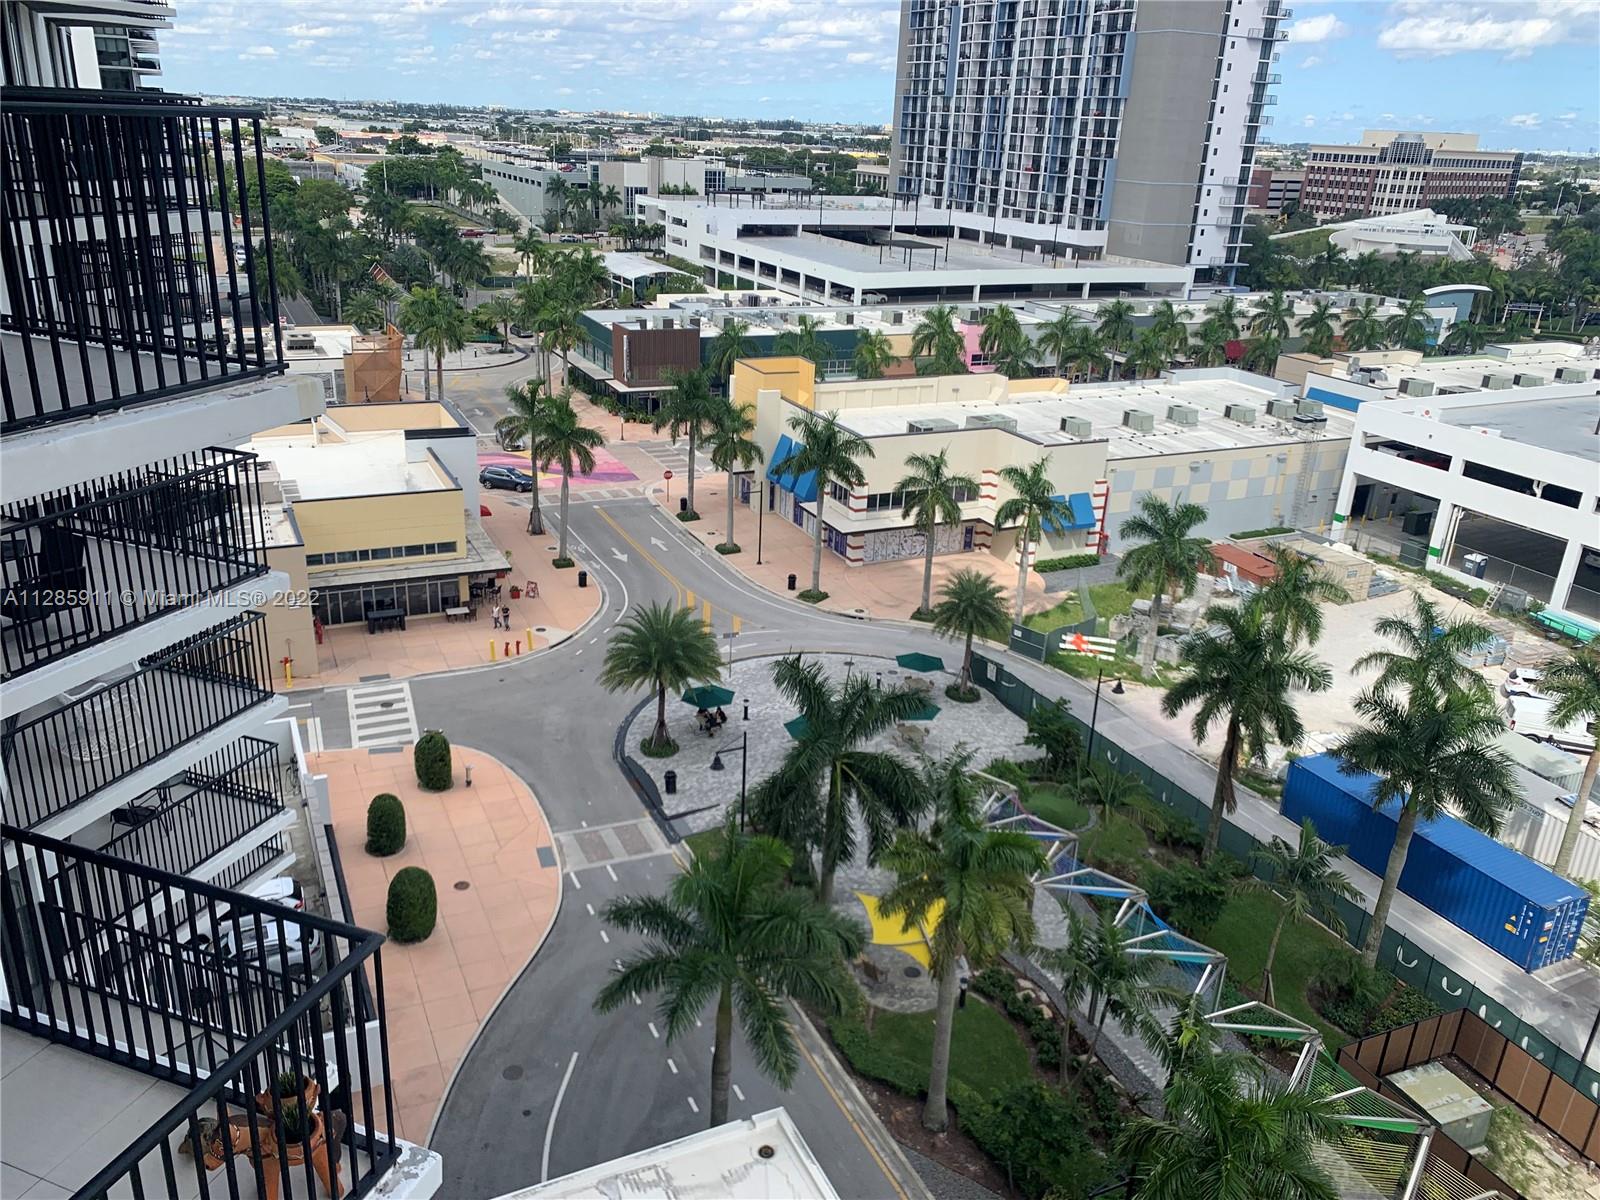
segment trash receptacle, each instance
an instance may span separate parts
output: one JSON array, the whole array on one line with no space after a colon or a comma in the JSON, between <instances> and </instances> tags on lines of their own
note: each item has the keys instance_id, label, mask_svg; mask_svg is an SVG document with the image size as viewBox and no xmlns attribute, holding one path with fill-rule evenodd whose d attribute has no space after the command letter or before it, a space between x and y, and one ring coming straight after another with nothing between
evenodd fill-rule
<instances>
[{"instance_id":1,"label":"trash receptacle","mask_svg":"<svg viewBox=\"0 0 1600 1200\"><path fill-rule=\"evenodd\" d=\"M578 586L581 588L587 588L588 575L586 570L579 570L578 575Z\"/></svg>"},{"instance_id":2,"label":"trash receptacle","mask_svg":"<svg viewBox=\"0 0 1600 1200\"><path fill-rule=\"evenodd\" d=\"M1485 578L1488 560L1486 555L1479 553L1468 553L1463 556L1463 572L1475 578L1480 579Z\"/></svg>"},{"instance_id":3,"label":"trash receptacle","mask_svg":"<svg viewBox=\"0 0 1600 1200\"><path fill-rule=\"evenodd\" d=\"M675 770L669 769L664 774L664 787L667 794L676 794L677 786L677 775Z\"/></svg>"},{"instance_id":4,"label":"trash receptacle","mask_svg":"<svg viewBox=\"0 0 1600 1200\"><path fill-rule=\"evenodd\" d=\"M679 513L685 513L688 511L688 502L686 497L680 497L679 504Z\"/></svg>"},{"instance_id":5,"label":"trash receptacle","mask_svg":"<svg viewBox=\"0 0 1600 1200\"><path fill-rule=\"evenodd\" d=\"M790 573L787 578L787 589L790 591L796 591L797 577L795 573Z\"/></svg>"}]
</instances>

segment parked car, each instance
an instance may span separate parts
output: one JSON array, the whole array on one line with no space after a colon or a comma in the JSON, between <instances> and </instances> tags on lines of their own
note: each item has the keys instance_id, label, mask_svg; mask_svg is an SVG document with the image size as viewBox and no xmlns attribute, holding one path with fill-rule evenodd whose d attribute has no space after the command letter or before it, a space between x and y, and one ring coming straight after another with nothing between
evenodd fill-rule
<instances>
[{"instance_id":1,"label":"parked car","mask_svg":"<svg viewBox=\"0 0 1600 1200\"><path fill-rule=\"evenodd\" d=\"M1502 689L1507 697L1517 696L1544 699L1549 699L1541 688L1542 672L1534 668L1515 668L1510 671Z\"/></svg>"},{"instance_id":2,"label":"parked car","mask_svg":"<svg viewBox=\"0 0 1600 1200\"><path fill-rule=\"evenodd\" d=\"M479 477L480 485L491 490L496 489L512 490L522 492L529 492L533 485L533 479L528 473L515 468L499 466L491 466L483 469Z\"/></svg>"}]
</instances>

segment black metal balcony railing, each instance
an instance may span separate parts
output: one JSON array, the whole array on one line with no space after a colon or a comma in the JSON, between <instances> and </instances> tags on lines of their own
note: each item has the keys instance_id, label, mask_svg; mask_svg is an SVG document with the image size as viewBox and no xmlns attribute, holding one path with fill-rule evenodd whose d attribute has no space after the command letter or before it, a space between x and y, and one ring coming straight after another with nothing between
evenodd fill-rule
<instances>
[{"instance_id":1,"label":"black metal balcony railing","mask_svg":"<svg viewBox=\"0 0 1600 1200\"><path fill-rule=\"evenodd\" d=\"M276 294L258 110L200 105L194 98L160 94L0 88L0 249L5 285L0 301L0 358L4 433L177 395L191 389L283 371L280 329L262 309Z\"/></svg>"},{"instance_id":2,"label":"black metal balcony railing","mask_svg":"<svg viewBox=\"0 0 1600 1200\"><path fill-rule=\"evenodd\" d=\"M282 768L276 743L246 736L206 758L149 794L148 803L135 803L113 815L132 826L100 847L104 852L126 861L186 876L285 811ZM251 853L212 880L221 886L233 886L273 858Z\"/></svg>"},{"instance_id":3,"label":"black metal balcony railing","mask_svg":"<svg viewBox=\"0 0 1600 1200\"><path fill-rule=\"evenodd\" d=\"M380 935L5 825L0 870L0 928L5 936L0 968L5 984L0 1021L31 1034L189 1089L187 1099L162 1115L79 1191L81 1196L226 1196L320 1197L324 1194L311 1164L324 1149L337 1196L366 1196L398 1157L390 1074ZM319 1087L314 1105L277 1095L284 1074ZM108 919L95 897L120 896L122 915ZM371 995L351 986L366 970L373 978Z\"/></svg>"},{"instance_id":4,"label":"black metal balcony railing","mask_svg":"<svg viewBox=\"0 0 1600 1200\"><path fill-rule=\"evenodd\" d=\"M68 809L191 740L273 697L263 614L250 611L141 660L137 671L30 719L9 718L0 734L0 753L8 786L5 819L30 828Z\"/></svg>"},{"instance_id":5,"label":"black metal balcony railing","mask_svg":"<svg viewBox=\"0 0 1600 1200\"><path fill-rule=\"evenodd\" d=\"M0 639L0 676L7 679L266 572L264 525L258 497L258 462L252 454L210 448L0 507L1 612L8 620Z\"/></svg>"}]
</instances>

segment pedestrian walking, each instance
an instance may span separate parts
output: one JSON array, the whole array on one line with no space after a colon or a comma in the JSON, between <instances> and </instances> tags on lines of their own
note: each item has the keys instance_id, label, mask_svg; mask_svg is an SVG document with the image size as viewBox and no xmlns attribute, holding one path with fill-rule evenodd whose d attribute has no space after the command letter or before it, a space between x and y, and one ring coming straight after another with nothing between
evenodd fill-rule
<instances>
[{"instance_id":1,"label":"pedestrian walking","mask_svg":"<svg viewBox=\"0 0 1600 1200\"><path fill-rule=\"evenodd\" d=\"M492 607L492 616L493 628L498 629L503 629L504 627L502 620L500 607L496 605Z\"/></svg>"}]
</instances>

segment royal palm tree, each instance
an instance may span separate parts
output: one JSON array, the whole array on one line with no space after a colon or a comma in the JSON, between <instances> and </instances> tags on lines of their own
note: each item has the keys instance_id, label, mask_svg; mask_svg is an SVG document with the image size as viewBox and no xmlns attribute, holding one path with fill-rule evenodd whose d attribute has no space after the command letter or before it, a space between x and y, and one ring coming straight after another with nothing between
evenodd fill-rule
<instances>
[{"instance_id":1,"label":"royal palm tree","mask_svg":"<svg viewBox=\"0 0 1600 1200\"><path fill-rule=\"evenodd\" d=\"M1127 550L1118 566L1118 576L1135 589L1152 588L1149 636L1141 648L1143 672L1148 676L1154 668L1156 638L1159 634L1163 593L1168 593L1176 603L1180 585L1185 591L1194 587L1200 566L1208 560L1208 541L1191 533L1208 518L1204 507L1178 499L1170 503L1150 493L1140 499L1139 513L1122 522L1118 536L1142 543Z\"/></svg>"},{"instance_id":2,"label":"royal palm tree","mask_svg":"<svg viewBox=\"0 0 1600 1200\"><path fill-rule=\"evenodd\" d=\"M1085 327L1073 311L1067 310L1042 326L1036 347L1040 354L1054 359L1057 375L1066 373L1066 368L1072 360L1072 352L1077 344L1078 331Z\"/></svg>"},{"instance_id":3,"label":"royal palm tree","mask_svg":"<svg viewBox=\"0 0 1600 1200\"><path fill-rule=\"evenodd\" d=\"M1118 299L1101 304L1097 310L1098 324L1096 330L1103 344L1119 351L1123 350L1134 336L1133 315L1133 306L1125 300Z\"/></svg>"},{"instance_id":4,"label":"royal palm tree","mask_svg":"<svg viewBox=\"0 0 1600 1200\"><path fill-rule=\"evenodd\" d=\"M546 203L550 212L556 216L558 228L567 211L569 199L572 188L562 176L558 175L546 185Z\"/></svg>"},{"instance_id":5,"label":"royal palm tree","mask_svg":"<svg viewBox=\"0 0 1600 1200\"><path fill-rule=\"evenodd\" d=\"M755 426L754 415L751 406L738 404L725 397L719 410L712 418L705 433L708 456L714 467L727 473L727 506L725 539L717 549L726 554L736 553L739 549L734 537L735 472L740 469L748 470L765 457L762 449L751 437Z\"/></svg>"},{"instance_id":6,"label":"royal palm tree","mask_svg":"<svg viewBox=\"0 0 1600 1200\"><path fill-rule=\"evenodd\" d=\"M530 275L543 268L550 252L549 247L534 227L531 226L513 238L512 248L518 255L522 273L526 275Z\"/></svg>"},{"instance_id":7,"label":"royal palm tree","mask_svg":"<svg viewBox=\"0 0 1600 1200\"><path fill-rule=\"evenodd\" d=\"M1013 378L1031 376L1035 348L1022 330L1014 309L1002 303L984 317L980 334L979 348L991 366L1000 373Z\"/></svg>"},{"instance_id":8,"label":"royal palm tree","mask_svg":"<svg viewBox=\"0 0 1600 1200\"><path fill-rule=\"evenodd\" d=\"M1574 651L1565 658L1545 667L1540 683L1541 689L1554 701L1550 716L1551 725L1559 727L1582 726L1600 719L1600 651L1590 647ZM1552 869L1557 875L1570 877L1571 860L1600 766L1600 739L1589 753L1577 794L1578 798L1569 815Z\"/></svg>"},{"instance_id":9,"label":"royal palm tree","mask_svg":"<svg viewBox=\"0 0 1600 1200\"><path fill-rule=\"evenodd\" d=\"M1397 644L1397 648L1383 647L1365 654L1353 664L1357 673L1376 667L1379 672L1372 690L1385 693L1395 691L1471 692L1486 701L1491 695L1482 675L1461 661L1482 649L1494 635L1488 626L1468 616L1447 619L1439 606L1417 591L1412 597L1411 613L1383 616L1373 624L1379 638Z\"/></svg>"},{"instance_id":10,"label":"royal palm tree","mask_svg":"<svg viewBox=\"0 0 1600 1200\"><path fill-rule=\"evenodd\" d=\"M383 324L383 314L379 301L371 292L363 290L354 293L344 304L344 319L364 333L369 332Z\"/></svg>"},{"instance_id":11,"label":"royal palm tree","mask_svg":"<svg viewBox=\"0 0 1600 1200\"><path fill-rule=\"evenodd\" d=\"M869 442L841 423L837 410L821 416L812 410L791 416L788 427L798 436L800 447L784 464L796 478L814 472L816 502L811 591L814 596L821 595L820 579L824 524L824 503L831 483L836 482L848 488L865 486L865 476L859 464L859 459L875 457L874 451Z\"/></svg>"},{"instance_id":12,"label":"royal palm tree","mask_svg":"<svg viewBox=\"0 0 1600 1200\"><path fill-rule=\"evenodd\" d=\"M1228 339L1237 339L1241 331L1239 308L1237 298L1231 294L1223 298L1217 305L1208 308L1208 319L1215 319L1225 332Z\"/></svg>"},{"instance_id":13,"label":"royal palm tree","mask_svg":"<svg viewBox=\"0 0 1600 1200\"><path fill-rule=\"evenodd\" d=\"M1252 338L1243 357L1242 364L1246 369L1269 375L1273 374L1278 359L1282 352L1282 344L1279 338L1271 334Z\"/></svg>"},{"instance_id":14,"label":"royal palm tree","mask_svg":"<svg viewBox=\"0 0 1600 1200\"><path fill-rule=\"evenodd\" d=\"M1383 348L1385 336L1383 319L1378 315L1378 300L1368 298L1359 305L1346 310L1344 314L1341 335L1347 351L1361 351Z\"/></svg>"},{"instance_id":15,"label":"royal palm tree","mask_svg":"<svg viewBox=\"0 0 1600 1200\"><path fill-rule=\"evenodd\" d=\"M1361 955L1366 966L1374 967L1390 910L1417 822L1434 820L1450 811L1492 836L1499 831L1505 812L1521 793L1510 760L1493 744L1506 725L1486 694L1452 687L1440 689L1425 679L1409 686L1404 696L1374 686L1357 697L1354 709L1365 722L1333 747L1345 773L1373 772L1373 802L1376 809L1395 806L1396 832Z\"/></svg>"},{"instance_id":16,"label":"royal palm tree","mask_svg":"<svg viewBox=\"0 0 1600 1200\"><path fill-rule=\"evenodd\" d=\"M1342 268L1348 266L1345 249L1330 240L1315 258L1318 286L1326 288L1331 280L1342 273Z\"/></svg>"},{"instance_id":17,"label":"royal palm tree","mask_svg":"<svg viewBox=\"0 0 1600 1200\"><path fill-rule=\"evenodd\" d=\"M1273 546L1270 553L1275 575L1259 593L1264 607L1290 642L1313 645L1321 638L1322 626L1321 605L1325 603L1347 603L1351 597L1343 585L1324 574L1315 560L1288 547Z\"/></svg>"},{"instance_id":18,"label":"royal palm tree","mask_svg":"<svg viewBox=\"0 0 1600 1200\"><path fill-rule=\"evenodd\" d=\"M1049 474L1049 458L1042 457L1024 468L1013 464L999 468L999 479L1016 493L1000 505L995 516L996 528L1018 523L1016 552L1018 557L1018 576L1015 603L1015 622L1019 624L1023 621L1026 581L1030 563L1030 551L1038 541L1046 524L1064 527L1072 520L1069 502L1057 493Z\"/></svg>"},{"instance_id":19,"label":"royal palm tree","mask_svg":"<svg viewBox=\"0 0 1600 1200\"><path fill-rule=\"evenodd\" d=\"M622 193L613 185L607 184L596 190L597 210L612 210L620 207L623 200Z\"/></svg>"},{"instance_id":20,"label":"royal palm tree","mask_svg":"<svg viewBox=\"0 0 1600 1200\"><path fill-rule=\"evenodd\" d=\"M436 396L441 402L444 397L442 361L445 353L463 348L469 328L468 316L455 298L441 292L440 288L415 285L401 304L398 325L412 335L416 345L426 353L432 352L435 357ZM425 397L427 386L427 373L424 365Z\"/></svg>"},{"instance_id":21,"label":"royal palm tree","mask_svg":"<svg viewBox=\"0 0 1600 1200\"><path fill-rule=\"evenodd\" d=\"M1078 330L1074 341L1067 351L1067 360L1077 373L1079 371L1092 381L1096 372L1109 372L1110 362L1098 331L1083 324Z\"/></svg>"},{"instance_id":22,"label":"royal palm tree","mask_svg":"<svg viewBox=\"0 0 1600 1200\"><path fill-rule=\"evenodd\" d=\"M1333 681L1329 669L1310 655L1293 647L1258 596L1241 607L1213 607L1206 613L1206 626L1188 635L1181 644L1182 677L1163 696L1162 712L1171 719L1193 704L1195 708L1190 727L1198 743L1206 744L1214 726L1221 720L1225 729L1202 855L1208 861L1218 846L1224 815L1235 811L1237 800L1233 778L1241 765L1262 755L1271 740L1291 750L1305 733L1291 693L1327 691Z\"/></svg>"},{"instance_id":23,"label":"royal palm tree","mask_svg":"<svg viewBox=\"0 0 1600 1200\"><path fill-rule=\"evenodd\" d=\"M1275 1004L1272 970L1284 926L1292 921L1297 925L1309 919L1317 921L1341 938L1345 932L1335 899L1356 900L1360 893L1334 864L1347 847L1330 845L1319 838L1313 821L1307 817L1300 826L1297 843L1292 844L1275 835L1267 847L1258 847L1251 857L1269 870L1269 880L1251 876L1244 881L1246 886L1269 892L1278 898L1281 906L1269 943L1262 971L1264 1001Z\"/></svg>"},{"instance_id":24,"label":"royal palm tree","mask_svg":"<svg viewBox=\"0 0 1600 1200\"><path fill-rule=\"evenodd\" d=\"M853 355L853 368L858 379L871 380L882 378L888 370L899 361L893 350L889 337L880 331L866 331L859 336Z\"/></svg>"},{"instance_id":25,"label":"royal palm tree","mask_svg":"<svg viewBox=\"0 0 1600 1200\"><path fill-rule=\"evenodd\" d=\"M933 453L914 453L907 456L905 462L907 473L893 488L904 495L901 518L913 518L913 526L924 535L925 555L922 601L916 613L926 616L932 608L932 581L937 530L940 524L955 524L961 520L961 498L964 493L969 499L978 492L978 482L970 476L951 472L946 448Z\"/></svg>"},{"instance_id":26,"label":"royal palm tree","mask_svg":"<svg viewBox=\"0 0 1600 1200\"><path fill-rule=\"evenodd\" d=\"M1190 357L1201 367L1212 367L1221 365L1226 361L1227 345L1232 339L1222 321L1214 314L1202 321L1196 330L1189 348Z\"/></svg>"},{"instance_id":27,"label":"royal palm tree","mask_svg":"<svg viewBox=\"0 0 1600 1200\"><path fill-rule=\"evenodd\" d=\"M1456 354L1475 354L1482 350L1489 340L1489 334L1482 325L1469 320L1453 323L1442 344L1448 352Z\"/></svg>"},{"instance_id":28,"label":"royal palm tree","mask_svg":"<svg viewBox=\"0 0 1600 1200\"><path fill-rule=\"evenodd\" d=\"M816 367L819 377L822 364L832 357L832 349L822 336L819 321L815 318L801 314L797 319L795 329L786 331L776 339L775 350L780 355L797 356L808 360Z\"/></svg>"},{"instance_id":29,"label":"royal palm tree","mask_svg":"<svg viewBox=\"0 0 1600 1200\"><path fill-rule=\"evenodd\" d=\"M559 380L553 384L552 390L558 394L564 394L569 390L570 354L586 341L586 332L581 320L581 311L576 301L569 298L552 296L540 315L538 326L541 343L547 353L559 355L562 368Z\"/></svg>"},{"instance_id":30,"label":"royal palm tree","mask_svg":"<svg viewBox=\"0 0 1600 1200\"><path fill-rule=\"evenodd\" d=\"M895 829L910 826L927 806L916 771L890 752L865 748L880 734L923 709L924 696L910 689L882 689L865 673L850 675L842 683L829 680L818 663L807 663L799 656L784 657L772 671L779 694L796 708L802 720L794 743L776 772L756 787L749 798L758 827L781 837L798 851L818 850L817 899L831 905L837 867L855 858L857 818L866 835L868 864L875 864L891 842Z\"/></svg>"},{"instance_id":31,"label":"royal palm tree","mask_svg":"<svg viewBox=\"0 0 1600 1200\"><path fill-rule=\"evenodd\" d=\"M973 753L962 748L941 760L924 766L921 787L931 799L933 819L926 831L902 830L880 860L897 878L880 900L879 911L886 918L900 917L904 932L933 927L928 939L931 972L938 988L923 1127L939 1133L948 1128L947 1091L951 1037L963 967L981 971L1009 950L1025 950L1032 945L1035 929L1032 913L1033 877L1046 863L1039 843L1024 832L987 829L978 809L978 790L970 773Z\"/></svg>"},{"instance_id":32,"label":"royal palm tree","mask_svg":"<svg viewBox=\"0 0 1600 1200\"><path fill-rule=\"evenodd\" d=\"M673 443L681 434L686 434L688 443L687 494L687 510L680 519L697 520L699 515L695 506L696 460L699 441L711 423L721 414L727 403L726 399L712 394L704 368L689 370L668 369L664 377L673 386L652 418L652 428L657 431L668 427Z\"/></svg>"},{"instance_id":33,"label":"royal palm tree","mask_svg":"<svg viewBox=\"0 0 1600 1200\"><path fill-rule=\"evenodd\" d=\"M715 683L723 667L715 638L695 610L662 603L637 609L619 625L609 641L599 682L609 691L628 691L647 686L657 694L657 716L650 735L641 746L644 750L670 753L675 750L666 723L666 694L700 683Z\"/></svg>"},{"instance_id":34,"label":"royal palm tree","mask_svg":"<svg viewBox=\"0 0 1600 1200\"><path fill-rule=\"evenodd\" d=\"M761 1072L785 1089L793 1082L800 1058L784 1002L794 999L830 1012L839 1011L851 986L842 961L861 952L864 933L855 923L784 884L791 851L773 838L744 836L728 824L714 852L696 856L685 872L674 877L665 896L629 896L608 902L601 915L608 924L644 938L644 948L628 957L596 997L595 1008L608 1013L647 993L660 995L657 1010L669 1043L695 1033L702 1012L715 1000L709 1125L714 1128L728 1120L735 1015Z\"/></svg>"},{"instance_id":35,"label":"royal palm tree","mask_svg":"<svg viewBox=\"0 0 1600 1200\"><path fill-rule=\"evenodd\" d=\"M1287 300L1281 290L1274 290L1259 303L1249 322L1249 330L1253 335L1274 337L1280 341L1289 336L1294 304Z\"/></svg>"},{"instance_id":36,"label":"royal palm tree","mask_svg":"<svg viewBox=\"0 0 1600 1200\"><path fill-rule=\"evenodd\" d=\"M1406 301L1401 311L1389 317L1384 324L1385 339L1391 345L1404 349L1419 351L1425 349L1429 328L1429 319L1426 312L1427 297L1416 296Z\"/></svg>"},{"instance_id":37,"label":"royal palm tree","mask_svg":"<svg viewBox=\"0 0 1600 1200\"><path fill-rule=\"evenodd\" d=\"M1318 300L1312 306L1311 312L1300 321L1298 332L1303 339L1305 352L1324 359L1332 354L1335 338L1333 300Z\"/></svg>"},{"instance_id":38,"label":"royal palm tree","mask_svg":"<svg viewBox=\"0 0 1600 1200\"><path fill-rule=\"evenodd\" d=\"M568 553L568 514L570 481L574 473L592 474L595 466L594 451L604 445L603 434L582 424L567 395L558 395L548 400L548 412L543 441L544 460L561 468L561 484L559 498L560 524L556 565L572 565Z\"/></svg>"},{"instance_id":39,"label":"royal palm tree","mask_svg":"<svg viewBox=\"0 0 1600 1200\"><path fill-rule=\"evenodd\" d=\"M510 411L495 423L496 438L502 446L525 444L529 458L529 472L532 480L527 531L529 535L542 535L544 531L540 501L540 483L541 465L549 459L545 446L550 414L550 398L544 394L545 380L531 378L520 384L507 384L504 391Z\"/></svg>"},{"instance_id":40,"label":"royal palm tree","mask_svg":"<svg viewBox=\"0 0 1600 1200\"><path fill-rule=\"evenodd\" d=\"M509 344L510 326L519 317L520 307L512 296L503 295L494 297L487 301L475 311L481 313L485 319L491 321L500 331L502 348Z\"/></svg>"},{"instance_id":41,"label":"royal palm tree","mask_svg":"<svg viewBox=\"0 0 1600 1200\"><path fill-rule=\"evenodd\" d=\"M1176 310L1170 300L1159 301L1152 313L1152 322L1148 330L1160 343L1166 351L1169 358L1182 352L1188 340L1186 323L1194 314L1188 309Z\"/></svg>"},{"instance_id":42,"label":"royal palm tree","mask_svg":"<svg viewBox=\"0 0 1600 1200\"><path fill-rule=\"evenodd\" d=\"M963 696L972 696L971 669L973 640L975 635L998 640L1008 635L1010 622L999 585L987 574L975 568L958 569L940 588L940 601L934 606L932 624L937 632L953 639L964 639L964 649L957 689Z\"/></svg>"},{"instance_id":43,"label":"royal palm tree","mask_svg":"<svg viewBox=\"0 0 1600 1200\"><path fill-rule=\"evenodd\" d=\"M1188 1053L1169 1079L1163 1094L1164 1117L1137 1116L1128 1121L1116 1139L1116 1154L1127 1164L1137 1200L1338 1200L1340 1193L1319 1162L1318 1146L1336 1146L1346 1134L1346 1126L1335 1119L1334 1105L1314 1091L1293 1090L1284 1077L1269 1070L1263 1061L1247 1054Z\"/></svg>"},{"instance_id":44,"label":"royal palm tree","mask_svg":"<svg viewBox=\"0 0 1600 1200\"><path fill-rule=\"evenodd\" d=\"M955 310L952 306L939 304L924 311L912 332L911 353L919 374L946 375L967 373L964 338L956 326Z\"/></svg>"},{"instance_id":45,"label":"royal palm tree","mask_svg":"<svg viewBox=\"0 0 1600 1200\"><path fill-rule=\"evenodd\" d=\"M1356 256L1350 263L1350 275L1359 289L1366 292L1371 292L1379 290L1386 271L1386 265L1377 251L1366 251Z\"/></svg>"},{"instance_id":46,"label":"royal palm tree","mask_svg":"<svg viewBox=\"0 0 1600 1200\"><path fill-rule=\"evenodd\" d=\"M1141 332L1127 358L1127 365L1136 378L1152 377L1167 369L1170 360L1166 340L1150 328Z\"/></svg>"},{"instance_id":47,"label":"royal palm tree","mask_svg":"<svg viewBox=\"0 0 1600 1200\"><path fill-rule=\"evenodd\" d=\"M715 389L725 393L729 388L729 379L738 360L754 355L754 344L748 335L750 323L737 318L729 317L709 346L707 366Z\"/></svg>"}]
</instances>

